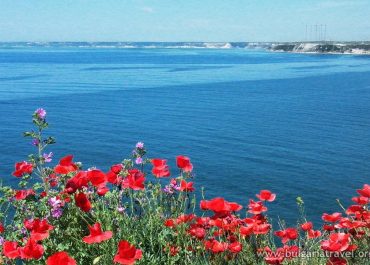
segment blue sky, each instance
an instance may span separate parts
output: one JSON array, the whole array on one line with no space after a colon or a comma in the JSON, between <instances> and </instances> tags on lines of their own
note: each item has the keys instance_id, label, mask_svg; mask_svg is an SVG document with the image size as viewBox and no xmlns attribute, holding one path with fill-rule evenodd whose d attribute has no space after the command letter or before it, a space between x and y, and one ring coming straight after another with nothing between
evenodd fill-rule
<instances>
[{"instance_id":1,"label":"blue sky","mask_svg":"<svg viewBox=\"0 0 370 265\"><path fill-rule=\"evenodd\" d=\"M0 41L156 41L285 41L304 40L306 36L306 25L327 24L327 39L336 40L370 40L370 0L210 0L0 0ZM310 35L310 26L308 26L308 35Z\"/></svg>"}]
</instances>

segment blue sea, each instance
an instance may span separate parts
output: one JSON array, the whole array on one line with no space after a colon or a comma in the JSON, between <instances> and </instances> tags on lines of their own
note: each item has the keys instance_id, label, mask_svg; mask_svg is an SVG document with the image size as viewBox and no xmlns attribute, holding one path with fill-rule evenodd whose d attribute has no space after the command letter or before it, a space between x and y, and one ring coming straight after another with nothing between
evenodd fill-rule
<instances>
[{"instance_id":1,"label":"blue sea","mask_svg":"<svg viewBox=\"0 0 370 265\"><path fill-rule=\"evenodd\" d=\"M65 154L75 154L75 161L83 161L85 168L95 166L104 170L128 157L138 140L144 142L150 157L168 158L172 171L176 176L175 156L181 154L189 156L194 165L196 188L200 197L201 186L205 188L205 197L209 199L218 196L246 205L260 189L269 189L277 194L277 200L270 205L270 217L294 223L298 216L296 201L297 196L303 197L308 218L319 224L322 212L341 211L335 200L339 199L346 205L364 183L369 183L370 171L370 56L276 53L234 45L174 44L170 45L150 43L139 44L29 43L2 43L0 48L0 176L3 182L15 186L18 180L11 176L15 161L23 161L34 148L21 133L32 128L31 115L36 108L42 107L47 110L50 129L46 132L57 137L57 144L48 149L55 154L54 163Z\"/></svg>"}]
</instances>

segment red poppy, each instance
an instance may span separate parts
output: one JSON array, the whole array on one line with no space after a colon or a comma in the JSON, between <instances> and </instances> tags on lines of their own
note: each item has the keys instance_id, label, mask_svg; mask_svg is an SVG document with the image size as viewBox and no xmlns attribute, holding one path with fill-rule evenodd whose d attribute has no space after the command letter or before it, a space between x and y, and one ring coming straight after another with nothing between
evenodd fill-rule
<instances>
[{"instance_id":1,"label":"red poppy","mask_svg":"<svg viewBox=\"0 0 370 265\"><path fill-rule=\"evenodd\" d=\"M330 234L329 239L321 242L321 248L326 251L335 252L340 252L344 251L348 249L350 245L349 246L350 240L350 234L342 233L332 233L334 234Z\"/></svg>"},{"instance_id":2,"label":"red poppy","mask_svg":"<svg viewBox=\"0 0 370 265\"><path fill-rule=\"evenodd\" d=\"M308 238L311 239L320 237L322 234L320 230L315 230L312 229L308 230Z\"/></svg>"},{"instance_id":3,"label":"red poppy","mask_svg":"<svg viewBox=\"0 0 370 265\"><path fill-rule=\"evenodd\" d=\"M283 244L284 244L290 240L294 240L298 238L298 233L296 228L288 228L284 230L277 231L274 233L275 235L281 238Z\"/></svg>"},{"instance_id":4,"label":"red poppy","mask_svg":"<svg viewBox=\"0 0 370 265\"><path fill-rule=\"evenodd\" d=\"M26 190L20 190L16 191L15 196L14 196L16 200L22 200L27 198L28 196L35 195L35 191L33 189L30 189Z\"/></svg>"},{"instance_id":5,"label":"red poppy","mask_svg":"<svg viewBox=\"0 0 370 265\"><path fill-rule=\"evenodd\" d=\"M152 159L152 166L153 164L152 174L158 178L165 177L169 177L170 175L170 173L169 168L167 164L167 160L161 159L155 158L157 159Z\"/></svg>"},{"instance_id":6,"label":"red poppy","mask_svg":"<svg viewBox=\"0 0 370 265\"><path fill-rule=\"evenodd\" d=\"M271 227L271 225L269 224L257 224L259 225L254 225L253 229L253 233L257 235L260 234L267 234L269 231Z\"/></svg>"},{"instance_id":7,"label":"red poppy","mask_svg":"<svg viewBox=\"0 0 370 265\"><path fill-rule=\"evenodd\" d=\"M84 187L88 187L88 184L89 180L87 171L79 171L76 175L68 180L66 184L65 190L70 194L74 193L75 192L84 188Z\"/></svg>"},{"instance_id":8,"label":"red poppy","mask_svg":"<svg viewBox=\"0 0 370 265\"><path fill-rule=\"evenodd\" d=\"M93 186L98 187L104 185L107 181L107 177L105 173L100 170L96 169L95 169L87 172L87 176L89 180Z\"/></svg>"},{"instance_id":9,"label":"red poppy","mask_svg":"<svg viewBox=\"0 0 370 265\"><path fill-rule=\"evenodd\" d=\"M267 207L265 207L261 201L255 202L254 200L250 200L250 202L248 206L249 210L247 211L252 214L261 214L263 212L267 211Z\"/></svg>"},{"instance_id":10,"label":"red poppy","mask_svg":"<svg viewBox=\"0 0 370 265\"><path fill-rule=\"evenodd\" d=\"M239 253L242 249L242 244L240 242L236 241L237 242L234 242L230 244L229 243L228 249L230 252L235 253Z\"/></svg>"},{"instance_id":11,"label":"red poppy","mask_svg":"<svg viewBox=\"0 0 370 265\"><path fill-rule=\"evenodd\" d=\"M194 237L200 240L204 239L204 238L206 234L206 230L204 228L197 225L192 225L188 231L189 234Z\"/></svg>"},{"instance_id":12,"label":"red poppy","mask_svg":"<svg viewBox=\"0 0 370 265\"><path fill-rule=\"evenodd\" d=\"M19 257L20 257L19 247L17 242L9 241L4 241L3 246L3 255L8 258L11 259L15 259Z\"/></svg>"},{"instance_id":13,"label":"red poppy","mask_svg":"<svg viewBox=\"0 0 370 265\"><path fill-rule=\"evenodd\" d=\"M0 223L0 234L4 232L5 230L5 229L2 223Z\"/></svg>"},{"instance_id":14,"label":"red poppy","mask_svg":"<svg viewBox=\"0 0 370 265\"><path fill-rule=\"evenodd\" d=\"M191 192L193 192L194 191L193 182L186 182L185 180L181 180L180 185L180 191Z\"/></svg>"},{"instance_id":15,"label":"red poppy","mask_svg":"<svg viewBox=\"0 0 370 265\"><path fill-rule=\"evenodd\" d=\"M48 257L48 258L46 261L46 265L75 265L77 264L75 260L71 257L69 256L67 252L61 251L62 252L57 252L54 254Z\"/></svg>"},{"instance_id":16,"label":"red poppy","mask_svg":"<svg viewBox=\"0 0 370 265\"><path fill-rule=\"evenodd\" d=\"M89 212L90 211L92 207L91 203L85 193L81 192L77 194L75 194L75 200L76 206L80 208L81 210L85 212Z\"/></svg>"},{"instance_id":17,"label":"red poppy","mask_svg":"<svg viewBox=\"0 0 370 265\"><path fill-rule=\"evenodd\" d=\"M112 236L112 232L110 231L103 232L101 228L101 224L100 223L96 223L92 226L89 226L88 228L90 232L90 235L84 237L83 240L84 242L88 244L99 243L103 241L109 240Z\"/></svg>"},{"instance_id":18,"label":"red poppy","mask_svg":"<svg viewBox=\"0 0 370 265\"><path fill-rule=\"evenodd\" d=\"M333 223L338 221L342 216L342 214L337 212L332 214L331 215L326 213L325 212L322 216L322 220L326 221L327 222L331 222Z\"/></svg>"},{"instance_id":19,"label":"red poppy","mask_svg":"<svg viewBox=\"0 0 370 265\"><path fill-rule=\"evenodd\" d=\"M104 196L109 190L109 188L107 186L103 185L99 186L98 186L97 190L97 194L100 196Z\"/></svg>"},{"instance_id":20,"label":"red poppy","mask_svg":"<svg viewBox=\"0 0 370 265\"><path fill-rule=\"evenodd\" d=\"M313 223L311 222L306 222L305 224L304 222L301 226L302 230L304 231L308 231L312 229L313 227Z\"/></svg>"},{"instance_id":21,"label":"red poppy","mask_svg":"<svg viewBox=\"0 0 370 265\"><path fill-rule=\"evenodd\" d=\"M241 210L242 206L234 202L229 202L220 197L207 201L208 200L203 200L200 202L200 206L202 210L210 210L214 212L215 213L215 217L223 217L227 216L231 214L231 212L235 212Z\"/></svg>"},{"instance_id":22,"label":"red poppy","mask_svg":"<svg viewBox=\"0 0 370 265\"><path fill-rule=\"evenodd\" d=\"M31 237L30 237L27 242L25 246L20 248L20 255L22 259L26 259L27 260L32 259L36 259L36 260L41 258L44 252L44 249L42 245L37 243L36 240Z\"/></svg>"},{"instance_id":23,"label":"red poppy","mask_svg":"<svg viewBox=\"0 0 370 265\"><path fill-rule=\"evenodd\" d=\"M136 260L138 260L142 258L142 252L140 249L136 249L136 247L125 240L123 240L119 242L117 253L114 257L114 262L117 263L125 265L129 265L134 264Z\"/></svg>"},{"instance_id":24,"label":"red poppy","mask_svg":"<svg viewBox=\"0 0 370 265\"><path fill-rule=\"evenodd\" d=\"M123 165L121 164L116 164L111 167L109 172L105 175L107 175L107 181L113 184L117 184L121 182L122 180L122 178L117 175L123 170Z\"/></svg>"},{"instance_id":25,"label":"red poppy","mask_svg":"<svg viewBox=\"0 0 370 265\"><path fill-rule=\"evenodd\" d=\"M15 164L15 171L11 174L16 177L21 177L26 174L31 174L33 170L33 164L29 163L25 161L21 162L19 162Z\"/></svg>"},{"instance_id":26,"label":"red poppy","mask_svg":"<svg viewBox=\"0 0 370 265\"><path fill-rule=\"evenodd\" d=\"M128 176L123 180L122 187L125 188L129 188L135 190L144 190L145 188L144 184L145 180L145 176L144 175L140 170L136 169L132 169L128 171Z\"/></svg>"},{"instance_id":27,"label":"red poppy","mask_svg":"<svg viewBox=\"0 0 370 265\"><path fill-rule=\"evenodd\" d=\"M41 220L39 219L36 219L32 220L26 220L24 223L24 224L27 229L27 230L31 231L31 236L35 241L39 241L49 237L49 230L50 232L53 228L47 221L46 219Z\"/></svg>"},{"instance_id":28,"label":"red poppy","mask_svg":"<svg viewBox=\"0 0 370 265\"><path fill-rule=\"evenodd\" d=\"M259 194L256 194L256 196L259 200L272 202L273 201L275 200L276 196L276 194L273 194L271 191L267 190L261 190Z\"/></svg>"},{"instance_id":29,"label":"red poppy","mask_svg":"<svg viewBox=\"0 0 370 265\"><path fill-rule=\"evenodd\" d=\"M176 159L177 167L181 169L185 172L191 172L193 170L193 166L191 162L190 163L190 158L185 156L179 155L181 156L177 156Z\"/></svg>"},{"instance_id":30,"label":"red poppy","mask_svg":"<svg viewBox=\"0 0 370 265\"><path fill-rule=\"evenodd\" d=\"M242 236L249 236L253 234L254 225L250 225L248 226L241 226L239 232Z\"/></svg>"},{"instance_id":31,"label":"red poppy","mask_svg":"<svg viewBox=\"0 0 370 265\"><path fill-rule=\"evenodd\" d=\"M164 223L165 226L168 227L174 227L176 225L176 221L173 219L166 219Z\"/></svg>"},{"instance_id":32,"label":"red poppy","mask_svg":"<svg viewBox=\"0 0 370 265\"><path fill-rule=\"evenodd\" d=\"M360 194L360 195L365 197L370 198L370 185L366 184L364 184L363 188L356 191Z\"/></svg>"},{"instance_id":33,"label":"red poppy","mask_svg":"<svg viewBox=\"0 0 370 265\"><path fill-rule=\"evenodd\" d=\"M327 265L345 265L347 264L347 260L346 259L341 257L337 257L333 256L334 257L330 257L326 264Z\"/></svg>"},{"instance_id":34,"label":"red poppy","mask_svg":"<svg viewBox=\"0 0 370 265\"><path fill-rule=\"evenodd\" d=\"M352 201L360 205L365 205L369 203L370 203L370 198L364 197L365 196L360 196L358 197L354 197L353 196Z\"/></svg>"},{"instance_id":35,"label":"red poppy","mask_svg":"<svg viewBox=\"0 0 370 265\"><path fill-rule=\"evenodd\" d=\"M204 243L206 250L209 250L213 252L214 253L220 253L225 251L228 247L228 243L224 242L220 242L214 239L212 239L204 242Z\"/></svg>"},{"instance_id":36,"label":"red poppy","mask_svg":"<svg viewBox=\"0 0 370 265\"><path fill-rule=\"evenodd\" d=\"M355 215L355 214L363 212L365 210L363 206L361 205L351 205L351 206L347 208L346 213L346 214L351 215Z\"/></svg>"},{"instance_id":37,"label":"red poppy","mask_svg":"<svg viewBox=\"0 0 370 265\"><path fill-rule=\"evenodd\" d=\"M58 174L68 174L68 173L76 171L78 169L77 165L73 163L73 155L70 155L63 157L60 161L58 165L54 168L54 172Z\"/></svg>"}]
</instances>

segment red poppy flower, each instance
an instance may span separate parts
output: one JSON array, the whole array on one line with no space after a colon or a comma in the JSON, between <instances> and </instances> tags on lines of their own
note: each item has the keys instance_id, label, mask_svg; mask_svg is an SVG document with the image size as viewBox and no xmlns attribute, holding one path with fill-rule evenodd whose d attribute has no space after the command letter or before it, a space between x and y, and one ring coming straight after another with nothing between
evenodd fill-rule
<instances>
[{"instance_id":1,"label":"red poppy flower","mask_svg":"<svg viewBox=\"0 0 370 265\"><path fill-rule=\"evenodd\" d=\"M271 225L269 224L257 224L259 225L254 225L253 229L253 233L257 235L260 234L267 234L269 231L271 227Z\"/></svg>"},{"instance_id":2,"label":"red poppy flower","mask_svg":"<svg viewBox=\"0 0 370 265\"><path fill-rule=\"evenodd\" d=\"M231 214L231 212L235 212L241 210L242 206L234 202L229 202L220 197L219 197L208 201L207 200L203 200L200 202L200 206L202 210L210 210L214 212L215 214L214 218L215 217L223 217L227 216Z\"/></svg>"},{"instance_id":3,"label":"red poppy flower","mask_svg":"<svg viewBox=\"0 0 370 265\"><path fill-rule=\"evenodd\" d=\"M107 177L105 173L99 170L95 169L87 172L87 176L89 180L93 186L98 187L106 184L107 180Z\"/></svg>"},{"instance_id":4,"label":"red poppy flower","mask_svg":"<svg viewBox=\"0 0 370 265\"><path fill-rule=\"evenodd\" d=\"M174 219L166 219L164 223L165 226L168 227L173 227L177 224L176 223Z\"/></svg>"},{"instance_id":5,"label":"red poppy flower","mask_svg":"<svg viewBox=\"0 0 370 265\"><path fill-rule=\"evenodd\" d=\"M325 212L322 216L322 220L324 220L326 222L331 222L333 223L338 221L342 216L342 214L337 212L332 214L331 215L326 213Z\"/></svg>"},{"instance_id":6,"label":"red poppy flower","mask_svg":"<svg viewBox=\"0 0 370 265\"><path fill-rule=\"evenodd\" d=\"M334 225L330 225L327 224L323 225L323 230L328 231L333 231L335 229Z\"/></svg>"},{"instance_id":7,"label":"red poppy flower","mask_svg":"<svg viewBox=\"0 0 370 265\"><path fill-rule=\"evenodd\" d=\"M332 233L334 234L330 234L329 239L321 242L321 248L326 251L335 252L340 252L344 251L348 249L350 245L349 246L350 240L350 234L342 233Z\"/></svg>"},{"instance_id":8,"label":"red poppy flower","mask_svg":"<svg viewBox=\"0 0 370 265\"><path fill-rule=\"evenodd\" d=\"M308 238L311 239L320 237L322 234L320 230L315 230L312 229L308 230Z\"/></svg>"},{"instance_id":9,"label":"red poppy flower","mask_svg":"<svg viewBox=\"0 0 370 265\"><path fill-rule=\"evenodd\" d=\"M206 234L206 230L204 228L197 225L192 225L188 231L188 232L191 236L196 238L200 240L204 239Z\"/></svg>"},{"instance_id":10,"label":"red poppy flower","mask_svg":"<svg viewBox=\"0 0 370 265\"><path fill-rule=\"evenodd\" d=\"M46 265L75 265L77 264L75 260L71 257L69 256L67 252L61 251L62 252L57 252L54 254L48 257L48 258L46 261Z\"/></svg>"},{"instance_id":11,"label":"red poppy flower","mask_svg":"<svg viewBox=\"0 0 370 265\"><path fill-rule=\"evenodd\" d=\"M77 194L75 194L75 200L76 206L80 208L81 210L85 212L89 212L90 211L92 207L91 203L85 193L81 192Z\"/></svg>"},{"instance_id":12,"label":"red poppy flower","mask_svg":"<svg viewBox=\"0 0 370 265\"><path fill-rule=\"evenodd\" d=\"M73 163L73 155L69 155L67 156L62 158L59 163L54 169L54 172L58 174L68 174L68 173L76 171L78 169L77 165Z\"/></svg>"},{"instance_id":13,"label":"red poppy flower","mask_svg":"<svg viewBox=\"0 0 370 265\"><path fill-rule=\"evenodd\" d=\"M214 239L210 240L208 240L204 242L204 243L206 250L209 250L213 252L214 253L220 253L225 251L228 247L228 243L224 242L220 242Z\"/></svg>"},{"instance_id":14,"label":"red poppy flower","mask_svg":"<svg viewBox=\"0 0 370 265\"><path fill-rule=\"evenodd\" d=\"M304 222L301 226L302 230L304 231L308 231L312 229L313 227L313 223L311 222L306 222L305 224Z\"/></svg>"},{"instance_id":15,"label":"red poppy flower","mask_svg":"<svg viewBox=\"0 0 370 265\"><path fill-rule=\"evenodd\" d=\"M356 191L360 194L360 195L365 197L370 198L370 185L366 184L364 184L363 188Z\"/></svg>"},{"instance_id":16,"label":"red poppy flower","mask_svg":"<svg viewBox=\"0 0 370 265\"><path fill-rule=\"evenodd\" d=\"M16 177L21 177L25 174L31 174L33 170L33 164L29 163L25 161L21 162L19 162L15 164L15 171L11 174Z\"/></svg>"},{"instance_id":17,"label":"red poppy flower","mask_svg":"<svg viewBox=\"0 0 370 265\"><path fill-rule=\"evenodd\" d=\"M16 191L15 196L14 196L16 200L22 200L27 198L28 196L35 195L35 191L33 189L30 189L26 190L20 190Z\"/></svg>"},{"instance_id":18,"label":"red poppy flower","mask_svg":"<svg viewBox=\"0 0 370 265\"><path fill-rule=\"evenodd\" d=\"M263 212L267 211L267 207L265 207L261 201L255 202L254 200L250 200L250 202L248 206L249 209L248 212L254 214L261 214Z\"/></svg>"},{"instance_id":19,"label":"red poppy flower","mask_svg":"<svg viewBox=\"0 0 370 265\"><path fill-rule=\"evenodd\" d=\"M36 259L36 260L41 258L44 252L44 249L42 245L37 243L32 237L30 237L27 242L25 246L20 248L20 255L22 259L26 259L27 260L32 259Z\"/></svg>"},{"instance_id":20,"label":"red poppy flower","mask_svg":"<svg viewBox=\"0 0 370 265\"><path fill-rule=\"evenodd\" d=\"M242 244L240 242L236 241L237 242L234 242L230 244L229 243L228 249L230 252L235 253L239 253L242 249Z\"/></svg>"},{"instance_id":21,"label":"red poppy flower","mask_svg":"<svg viewBox=\"0 0 370 265\"><path fill-rule=\"evenodd\" d=\"M355 215L355 214L363 212L365 210L363 206L361 205L351 205L351 206L347 208L346 213L346 214L351 215Z\"/></svg>"},{"instance_id":22,"label":"red poppy flower","mask_svg":"<svg viewBox=\"0 0 370 265\"><path fill-rule=\"evenodd\" d=\"M112 236L112 232L110 231L103 232L101 228L101 224L100 223L96 223L92 226L89 226L88 228L90 232L90 235L84 237L83 240L84 242L88 244L99 243L103 241L109 240Z\"/></svg>"},{"instance_id":23,"label":"red poppy flower","mask_svg":"<svg viewBox=\"0 0 370 265\"><path fill-rule=\"evenodd\" d=\"M3 246L3 255L8 258L11 259L15 259L19 257L20 257L19 247L17 242L9 241L4 241Z\"/></svg>"},{"instance_id":24,"label":"red poppy flower","mask_svg":"<svg viewBox=\"0 0 370 265\"><path fill-rule=\"evenodd\" d=\"M36 219L32 220L26 220L24 223L24 224L27 229L27 230L31 231L31 236L35 241L39 241L49 237L49 230L50 232L53 228L47 221L46 219L41 220L39 219Z\"/></svg>"},{"instance_id":25,"label":"red poppy flower","mask_svg":"<svg viewBox=\"0 0 370 265\"><path fill-rule=\"evenodd\" d=\"M369 203L370 203L370 198L364 197L365 196L360 196L358 197L354 197L353 196L352 201L360 205L365 205Z\"/></svg>"},{"instance_id":26,"label":"red poppy flower","mask_svg":"<svg viewBox=\"0 0 370 265\"><path fill-rule=\"evenodd\" d=\"M5 230L5 229L2 223L0 223L0 234L4 232Z\"/></svg>"},{"instance_id":27,"label":"red poppy flower","mask_svg":"<svg viewBox=\"0 0 370 265\"><path fill-rule=\"evenodd\" d=\"M283 244L284 244L290 240L294 240L298 238L298 233L296 228L288 228L284 230L277 231L274 233L275 235L281 238Z\"/></svg>"},{"instance_id":28,"label":"red poppy flower","mask_svg":"<svg viewBox=\"0 0 370 265\"><path fill-rule=\"evenodd\" d=\"M84 188L84 187L88 187L88 184L89 180L87 171L79 171L76 175L68 180L66 184L65 190L70 194L74 193L78 190L80 190Z\"/></svg>"},{"instance_id":29,"label":"red poppy flower","mask_svg":"<svg viewBox=\"0 0 370 265\"><path fill-rule=\"evenodd\" d=\"M135 190L144 190L145 188L144 184L145 180L145 176L144 175L140 170L136 169L132 169L128 171L128 176L125 177L127 178L124 178L122 185L123 188L129 188Z\"/></svg>"},{"instance_id":30,"label":"red poppy flower","mask_svg":"<svg viewBox=\"0 0 370 265\"><path fill-rule=\"evenodd\" d=\"M121 164L116 164L111 167L109 172L105 175L107 175L107 180L108 182L116 185L122 181L122 178L117 175L123 170L123 165Z\"/></svg>"},{"instance_id":31,"label":"red poppy flower","mask_svg":"<svg viewBox=\"0 0 370 265\"><path fill-rule=\"evenodd\" d=\"M125 265L129 265L134 264L136 260L138 260L142 258L142 252L140 249L136 249L136 247L125 240L123 240L119 242L117 254L114 257L114 262L117 263Z\"/></svg>"},{"instance_id":32,"label":"red poppy flower","mask_svg":"<svg viewBox=\"0 0 370 265\"><path fill-rule=\"evenodd\" d=\"M194 191L193 182L186 182L185 180L181 180L180 185L180 191L191 192L193 192Z\"/></svg>"},{"instance_id":33,"label":"red poppy flower","mask_svg":"<svg viewBox=\"0 0 370 265\"><path fill-rule=\"evenodd\" d=\"M109 190L109 188L107 186L103 185L99 186L98 185L97 194L100 196L104 196Z\"/></svg>"},{"instance_id":34,"label":"red poppy flower","mask_svg":"<svg viewBox=\"0 0 370 265\"><path fill-rule=\"evenodd\" d=\"M167 160L161 159L152 159L152 166L153 164L152 174L158 178L165 177L169 177L170 175L170 173L169 168L167 164Z\"/></svg>"},{"instance_id":35,"label":"red poppy flower","mask_svg":"<svg viewBox=\"0 0 370 265\"><path fill-rule=\"evenodd\" d=\"M241 226L239 232L242 236L249 236L253 234L254 225L250 225L248 226Z\"/></svg>"},{"instance_id":36,"label":"red poppy flower","mask_svg":"<svg viewBox=\"0 0 370 265\"><path fill-rule=\"evenodd\" d=\"M326 264L327 265L345 265L347 264L347 260L345 258L339 257L337 257L333 256L335 257L330 257Z\"/></svg>"},{"instance_id":37,"label":"red poppy flower","mask_svg":"<svg viewBox=\"0 0 370 265\"><path fill-rule=\"evenodd\" d=\"M256 196L259 200L272 202L273 201L275 200L276 196L276 194L273 194L271 191L267 190L261 190L259 194L256 194Z\"/></svg>"},{"instance_id":38,"label":"red poppy flower","mask_svg":"<svg viewBox=\"0 0 370 265\"><path fill-rule=\"evenodd\" d=\"M185 172L191 172L193 170L193 166L190 161L190 158L185 156L179 155L181 156L177 156L176 159L177 167L181 169Z\"/></svg>"}]
</instances>

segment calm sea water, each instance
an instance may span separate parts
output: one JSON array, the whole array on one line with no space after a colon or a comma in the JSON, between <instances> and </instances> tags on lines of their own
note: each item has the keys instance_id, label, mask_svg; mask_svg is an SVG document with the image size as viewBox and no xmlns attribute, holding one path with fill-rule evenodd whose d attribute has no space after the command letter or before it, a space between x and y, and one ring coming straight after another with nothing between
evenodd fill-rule
<instances>
[{"instance_id":1,"label":"calm sea water","mask_svg":"<svg viewBox=\"0 0 370 265\"><path fill-rule=\"evenodd\" d=\"M58 144L52 147L56 160L67 154L74 154L77 161L84 161L85 167L96 166L104 170L128 156L137 141L144 141L151 157L167 158L175 174L174 156L181 154L191 156L195 169L197 190L205 186L207 198L221 196L244 205L261 189L269 189L277 193L277 201L271 205L271 216L293 222L297 219L296 197L301 196L305 202L308 218L318 222L323 212L341 211L334 200L338 198L348 205L356 189L369 182L370 172L370 57L354 56L292 54L243 49L134 49L59 47L23 47L13 48L1 47L0 52L0 176L5 183L14 185L18 182L11 174L15 161L23 160L34 149L22 136L22 132L31 128L30 116L36 108L43 107L48 111L49 133L56 136Z\"/></svg>"}]
</instances>

